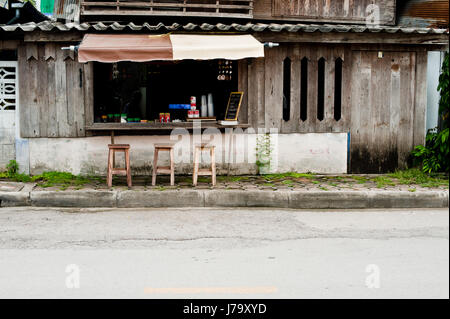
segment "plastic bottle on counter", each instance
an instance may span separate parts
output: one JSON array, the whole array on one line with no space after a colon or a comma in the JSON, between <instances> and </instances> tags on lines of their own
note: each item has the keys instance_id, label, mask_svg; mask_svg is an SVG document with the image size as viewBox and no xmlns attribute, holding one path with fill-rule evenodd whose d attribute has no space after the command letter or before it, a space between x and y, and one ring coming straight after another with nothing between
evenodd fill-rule
<instances>
[{"instance_id":1,"label":"plastic bottle on counter","mask_svg":"<svg viewBox=\"0 0 450 319\"><path fill-rule=\"evenodd\" d=\"M206 95L202 95L201 100L201 117L207 117L208 115L208 110L207 97Z\"/></svg>"},{"instance_id":2,"label":"plastic bottle on counter","mask_svg":"<svg viewBox=\"0 0 450 319\"><path fill-rule=\"evenodd\" d=\"M210 117L214 117L214 110L213 97L212 93L209 93L208 96L208 113L207 111L208 115L206 116Z\"/></svg>"}]
</instances>

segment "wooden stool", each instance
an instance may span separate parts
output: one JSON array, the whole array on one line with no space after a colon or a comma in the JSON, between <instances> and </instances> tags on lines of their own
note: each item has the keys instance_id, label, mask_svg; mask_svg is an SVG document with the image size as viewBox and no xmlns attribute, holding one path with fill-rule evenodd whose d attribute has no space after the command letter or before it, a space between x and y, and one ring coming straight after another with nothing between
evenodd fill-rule
<instances>
[{"instance_id":1,"label":"wooden stool","mask_svg":"<svg viewBox=\"0 0 450 319\"><path fill-rule=\"evenodd\" d=\"M212 185L215 186L216 184L216 177L215 154L215 146L210 145L206 144L195 145L194 160L193 183L194 186L197 186L198 177L199 175L204 176L211 176L212 178ZM209 150L210 151L211 163L211 168L209 169L199 169L199 163L200 155L202 151L207 151Z\"/></svg>"},{"instance_id":2,"label":"wooden stool","mask_svg":"<svg viewBox=\"0 0 450 319\"><path fill-rule=\"evenodd\" d=\"M155 144L154 157L153 167L152 184L154 187L156 184L156 177L157 173L170 174L170 184L172 187L175 183L174 170L174 145L172 144ZM157 166L158 161L158 157L159 151L169 151L170 155L170 166Z\"/></svg>"},{"instance_id":3,"label":"wooden stool","mask_svg":"<svg viewBox=\"0 0 450 319\"><path fill-rule=\"evenodd\" d=\"M112 187L112 175L127 175L127 181L128 187L132 186L131 174L129 154L130 144L108 144L109 152L108 158L108 162L107 183L108 187ZM124 152L125 160L125 168L115 168L114 165L115 152Z\"/></svg>"}]
</instances>

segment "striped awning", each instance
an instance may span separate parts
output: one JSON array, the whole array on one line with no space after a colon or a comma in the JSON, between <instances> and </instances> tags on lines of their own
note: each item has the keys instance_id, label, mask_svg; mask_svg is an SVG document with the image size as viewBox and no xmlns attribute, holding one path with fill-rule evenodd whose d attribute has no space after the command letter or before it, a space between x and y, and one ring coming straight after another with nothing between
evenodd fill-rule
<instances>
[{"instance_id":1,"label":"striped awning","mask_svg":"<svg viewBox=\"0 0 450 319\"><path fill-rule=\"evenodd\" d=\"M78 50L78 58L79 62L87 62L91 61L106 62L110 63L124 61L142 62L158 60L184 60L188 59L201 60L223 59L234 60L249 58L253 58L264 57L264 45L257 40L251 35L198 35L176 34L148 35L124 34L117 35L107 34L86 34Z\"/></svg>"}]
</instances>

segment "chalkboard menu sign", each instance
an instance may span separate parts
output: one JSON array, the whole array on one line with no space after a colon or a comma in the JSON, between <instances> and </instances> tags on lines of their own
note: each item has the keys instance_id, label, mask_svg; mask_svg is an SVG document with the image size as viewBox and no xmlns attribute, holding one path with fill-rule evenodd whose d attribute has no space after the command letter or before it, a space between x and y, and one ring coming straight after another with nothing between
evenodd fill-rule
<instances>
[{"instance_id":1,"label":"chalkboard menu sign","mask_svg":"<svg viewBox=\"0 0 450 319\"><path fill-rule=\"evenodd\" d=\"M225 116L225 121L236 121L238 117L240 108L242 101L243 96L244 92L233 92L229 94L231 95L230 96Z\"/></svg>"}]
</instances>

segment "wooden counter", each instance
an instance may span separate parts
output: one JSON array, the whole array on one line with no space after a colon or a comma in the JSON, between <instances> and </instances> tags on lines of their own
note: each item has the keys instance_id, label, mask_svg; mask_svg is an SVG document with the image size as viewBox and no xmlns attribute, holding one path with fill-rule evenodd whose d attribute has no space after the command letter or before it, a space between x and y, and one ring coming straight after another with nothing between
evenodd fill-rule
<instances>
[{"instance_id":1,"label":"wooden counter","mask_svg":"<svg viewBox=\"0 0 450 319\"><path fill-rule=\"evenodd\" d=\"M93 131L146 131L144 130L152 131L171 130L179 128L183 128L189 130L194 129L194 122L162 123L155 123L95 123L89 126L86 126L86 130ZM248 124L226 125L228 126L221 125L215 122L201 122L201 129L212 128L224 129L225 128L241 128L245 129L251 126Z\"/></svg>"}]
</instances>

